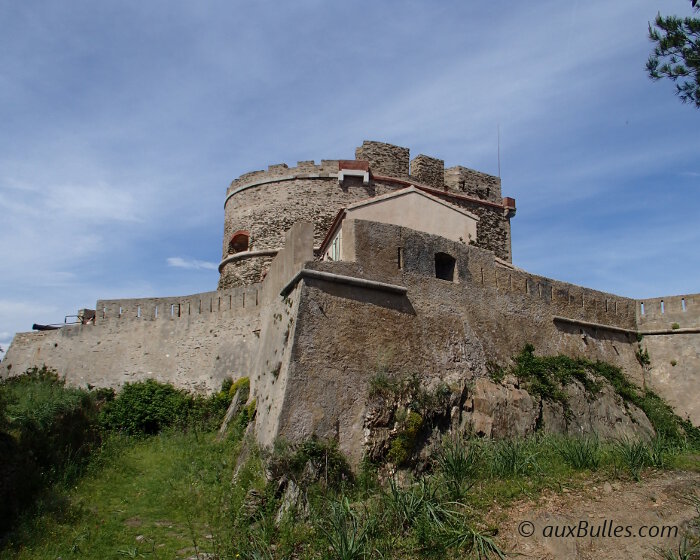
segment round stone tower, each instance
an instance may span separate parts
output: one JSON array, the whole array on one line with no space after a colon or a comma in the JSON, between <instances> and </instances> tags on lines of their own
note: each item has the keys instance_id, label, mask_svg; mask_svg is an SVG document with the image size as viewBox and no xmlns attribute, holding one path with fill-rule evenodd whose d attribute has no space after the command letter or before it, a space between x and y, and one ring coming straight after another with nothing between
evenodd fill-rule
<instances>
[{"instance_id":1,"label":"round stone tower","mask_svg":"<svg viewBox=\"0 0 700 560\"><path fill-rule=\"evenodd\" d=\"M219 289L260 282L277 252L283 245L285 232L297 221L313 222L315 246L319 247L336 215L349 204L413 185L417 186L477 213L483 222L484 213L488 216L485 226L490 231L477 232L478 244L495 252L498 257L510 260L510 218L515 212L514 201L500 198L500 179L462 167L445 170L442 160L420 155L409 163L409 149L384 143L366 141L355 151L355 160L324 160L318 165L311 161L302 161L290 169L286 164L270 165L267 170L248 173L233 181L227 191L222 256L219 266Z\"/></svg>"}]
</instances>

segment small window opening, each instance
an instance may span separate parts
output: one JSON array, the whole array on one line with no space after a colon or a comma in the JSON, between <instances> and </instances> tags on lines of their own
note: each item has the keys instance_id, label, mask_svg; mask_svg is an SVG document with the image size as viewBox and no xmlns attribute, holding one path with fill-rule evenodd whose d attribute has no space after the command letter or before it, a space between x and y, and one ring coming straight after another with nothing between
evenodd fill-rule
<instances>
[{"instance_id":1,"label":"small window opening","mask_svg":"<svg viewBox=\"0 0 700 560\"><path fill-rule=\"evenodd\" d=\"M682 298L681 303L682 311L685 312L686 310L686 303L685 298Z\"/></svg>"},{"instance_id":2,"label":"small window opening","mask_svg":"<svg viewBox=\"0 0 700 560\"><path fill-rule=\"evenodd\" d=\"M455 278L455 268L456 260L451 255L440 252L435 254L435 272L436 278L449 281L454 282Z\"/></svg>"},{"instance_id":3,"label":"small window opening","mask_svg":"<svg viewBox=\"0 0 700 560\"><path fill-rule=\"evenodd\" d=\"M402 247L398 247L397 255L397 259L398 269L403 269L404 263L403 249Z\"/></svg>"},{"instance_id":4,"label":"small window opening","mask_svg":"<svg viewBox=\"0 0 700 560\"><path fill-rule=\"evenodd\" d=\"M174 317L175 313L175 305L173 304L171 304L170 309L170 313L171 317Z\"/></svg>"},{"instance_id":5,"label":"small window opening","mask_svg":"<svg viewBox=\"0 0 700 560\"><path fill-rule=\"evenodd\" d=\"M641 315L644 315L645 313L645 307L644 302L640 302Z\"/></svg>"},{"instance_id":6,"label":"small window opening","mask_svg":"<svg viewBox=\"0 0 700 560\"><path fill-rule=\"evenodd\" d=\"M119 312L118 316L120 317L122 316L122 312L123 312L121 305L119 308Z\"/></svg>"},{"instance_id":7,"label":"small window opening","mask_svg":"<svg viewBox=\"0 0 700 560\"><path fill-rule=\"evenodd\" d=\"M228 254L234 254L245 251L249 250L249 232L240 230L233 234L229 243L228 250Z\"/></svg>"},{"instance_id":8,"label":"small window opening","mask_svg":"<svg viewBox=\"0 0 700 560\"><path fill-rule=\"evenodd\" d=\"M139 306L141 305L137 306L137 318L140 318L141 316L141 306Z\"/></svg>"},{"instance_id":9,"label":"small window opening","mask_svg":"<svg viewBox=\"0 0 700 560\"><path fill-rule=\"evenodd\" d=\"M665 312L665 305L663 300L661 300L660 305L661 309L661 313L664 314Z\"/></svg>"},{"instance_id":10,"label":"small window opening","mask_svg":"<svg viewBox=\"0 0 700 560\"><path fill-rule=\"evenodd\" d=\"M154 318L158 318L158 305L155 306Z\"/></svg>"}]
</instances>

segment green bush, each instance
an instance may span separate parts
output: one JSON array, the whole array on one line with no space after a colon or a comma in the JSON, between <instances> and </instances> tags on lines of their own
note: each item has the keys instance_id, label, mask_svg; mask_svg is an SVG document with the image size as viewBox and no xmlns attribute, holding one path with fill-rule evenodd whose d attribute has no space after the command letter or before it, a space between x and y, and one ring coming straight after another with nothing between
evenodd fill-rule
<instances>
[{"instance_id":1,"label":"green bush","mask_svg":"<svg viewBox=\"0 0 700 560\"><path fill-rule=\"evenodd\" d=\"M528 391L545 399L561 402L566 409L567 403L567 397L562 388L573 380L579 381L590 395L594 395L600 391L601 385L595 378L595 368L593 363L583 359L574 359L564 355L539 357L534 355L534 346L528 343L515 359L513 374L526 385Z\"/></svg>"},{"instance_id":2,"label":"green bush","mask_svg":"<svg viewBox=\"0 0 700 560\"><path fill-rule=\"evenodd\" d=\"M413 411L409 411L404 422L401 430L396 437L392 440L387 458L393 463L397 465L402 465L406 463L415 448L418 435L423 425L423 417L419 414Z\"/></svg>"},{"instance_id":3,"label":"green bush","mask_svg":"<svg viewBox=\"0 0 700 560\"><path fill-rule=\"evenodd\" d=\"M345 457L339 449L335 441L326 441L313 436L311 438L300 443L292 444L279 437L275 442L272 454L268 459L268 470L272 478L279 480L285 476L294 481L300 486L307 487L311 484L320 480L324 481L327 487L339 488L346 482L351 482L354 478L350 467Z\"/></svg>"},{"instance_id":4,"label":"green bush","mask_svg":"<svg viewBox=\"0 0 700 560\"><path fill-rule=\"evenodd\" d=\"M170 427L211 429L220 423L230 400L227 395L223 397L217 395L207 398L192 395L171 385L150 379L142 382L127 383L112 401L106 404L100 414L100 425L108 431L117 431L135 435L141 434L152 435Z\"/></svg>"},{"instance_id":5,"label":"green bush","mask_svg":"<svg viewBox=\"0 0 700 560\"><path fill-rule=\"evenodd\" d=\"M22 374L0 382L0 477L0 527L7 528L18 512L33 503L35 497L55 482L71 482L81 473L91 452L100 440L97 424L96 394L79 389L65 387L64 381L52 369L35 367Z\"/></svg>"}]
</instances>

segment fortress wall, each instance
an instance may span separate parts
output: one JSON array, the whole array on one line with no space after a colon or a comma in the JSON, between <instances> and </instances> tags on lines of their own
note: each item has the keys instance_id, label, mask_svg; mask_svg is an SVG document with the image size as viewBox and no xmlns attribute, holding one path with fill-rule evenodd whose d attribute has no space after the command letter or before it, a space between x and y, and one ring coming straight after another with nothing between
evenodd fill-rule
<instances>
[{"instance_id":1,"label":"fortress wall","mask_svg":"<svg viewBox=\"0 0 700 560\"><path fill-rule=\"evenodd\" d=\"M488 207L466 201L462 201L445 198L450 202L466 209L476 214L480 218L477 224L477 237L476 246L491 251L499 258L508 262L512 262L510 225L510 221L506 216L503 209Z\"/></svg>"},{"instance_id":2,"label":"fortress wall","mask_svg":"<svg viewBox=\"0 0 700 560\"><path fill-rule=\"evenodd\" d=\"M518 353L527 342L533 342L540 352L548 354L561 352L610 361L623 366L637 383L642 384L642 371L634 356L636 348L635 300L554 280L500 265L489 251L403 228L369 222L354 221L354 231L343 240L354 245L356 265L372 278L410 286L414 283L426 290L426 300L430 299L430 290L446 289L447 304L464 305L468 313L482 318L483 323L477 331L484 334L484 345L492 336L496 341L491 353L503 361ZM438 252L446 252L456 258L457 283L435 279L434 256ZM399 246L403 251L403 268L399 269L397 259ZM413 297L413 291L409 288L409 298Z\"/></svg>"},{"instance_id":3,"label":"fortress wall","mask_svg":"<svg viewBox=\"0 0 700 560\"><path fill-rule=\"evenodd\" d=\"M309 223L299 222L286 235L284 249L280 251L272 263L262 288L264 307L261 320L261 339L260 350L255 362L251 388L257 401L258 409L255 429L258 441L265 445L272 444L277 434L280 415L287 387L290 364L297 358L292 353L296 332L296 323L299 300L297 290L293 290L285 297L280 297L280 292L304 265L308 261L313 258L313 226Z\"/></svg>"},{"instance_id":4,"label":"fortress wall","mask_svg":"<svg viewBox=\"0 0 700 560\"><path fill-rule=\"evenodd\" d=\"M57 330L17 334L0 365L0 377L21 373L31 366L40 367L45 364L65 376L69 384L117 387L124 383L153 378L193 391L211 391L219 389L224 378L228 376L238 377L249 374L258 351L260 322L260 307L254 304L259 287L253 286L246 289L233 290L214 297L215 292L178 298L155 298L124 300L100 300L96 324L72 325ZM191 313L170 314L170 305L187 306ZM106 307L104 320L100 315ZM160 312L155 316L156 304ZM142 316L137 316L140 305ZM121 318L118 313L120 306L122 310Z\"/></svg>"},{"instance_id":5,"label":"fortress wall","mask_svg":"<svg viewBox=\"0 0 700 560\"><path fill-rule=\"evenodd\" d=\"M677 323L680 328L700 328L700 294L689 294L685 295L669 296L655 298L651 298L637 301L637 320L641 331L664 329L672 329L673 324Z\"/></svg>"},{"instance_id":6,"label":"fortress wall","mask_svg":"<svg viewBox=\"0 0 700 560\"><path fill-rule=\"evenodd\" d=\"M650 387L667 401L681 416L690 418L694 425L700 426L700 399L698 399L698 390L700 386L700 333L674 332L669 334L653 335L644 335L641 345L648 351L651 362L647 382Z\"/></svg>"},{"instance_id":7,"label":"fortress wall","mask_svg":"<svg viewBox=\"0 0 700 560\"><path fill-rule=\"evenodd\" d=\"M696 397L700 386L700 294L687 294L640 300L636 302L637 321L640 331L643 335L642 346L648 351L651 362L647 380L650 387L660 395L684 416L687 415L695 425L700 425L700 400Z\"/></svg>"}]
</instances>

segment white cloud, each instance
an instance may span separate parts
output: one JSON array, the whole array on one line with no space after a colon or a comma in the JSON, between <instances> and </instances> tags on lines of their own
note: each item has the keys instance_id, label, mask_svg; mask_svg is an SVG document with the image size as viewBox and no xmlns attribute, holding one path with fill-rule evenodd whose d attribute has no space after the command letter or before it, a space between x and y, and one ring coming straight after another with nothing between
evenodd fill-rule
<instances>
[{"instance_id":1,"label":"white cloud","mask_svg":"<svg viewBox=\"0 0 700 560\"><path fill-rule=\"evenodd\" d=\"M186 259L179 257L168 257L167 262L168 266L178 268L198 270L202 269L209 270L217 270L219 264L215 263L193 259Z\"/></svg>"}]
</instances>

